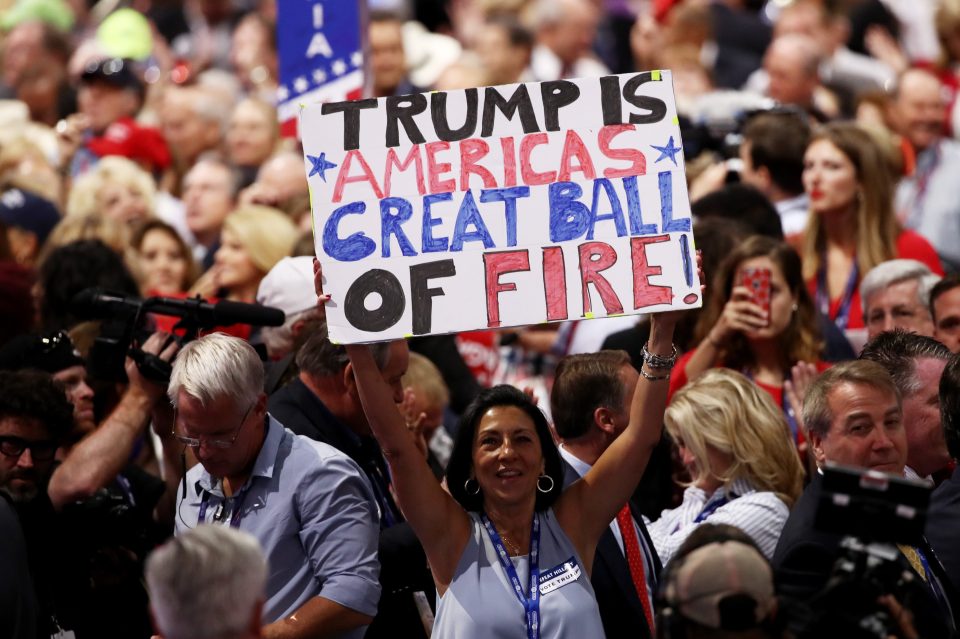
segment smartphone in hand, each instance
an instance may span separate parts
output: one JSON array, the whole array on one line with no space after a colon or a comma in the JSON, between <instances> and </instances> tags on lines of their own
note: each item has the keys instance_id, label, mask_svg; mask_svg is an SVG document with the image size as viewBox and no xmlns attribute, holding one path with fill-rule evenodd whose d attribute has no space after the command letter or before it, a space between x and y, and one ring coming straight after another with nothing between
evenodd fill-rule
<instances>
[{"instance_id":1,"label":"smartphone in hand","mask_svg":"<svg viewBox=\"0 0 960 639\"><path fill-rule=\"evenodd\" d=\"M740 280L738 284L745 287L750 290L752 301L763 309L767 314L767 324L769 327L770 319L771 289L771 280L772 274L769 268L748 267L740 270Z\"/></svg>"}]
</instances>

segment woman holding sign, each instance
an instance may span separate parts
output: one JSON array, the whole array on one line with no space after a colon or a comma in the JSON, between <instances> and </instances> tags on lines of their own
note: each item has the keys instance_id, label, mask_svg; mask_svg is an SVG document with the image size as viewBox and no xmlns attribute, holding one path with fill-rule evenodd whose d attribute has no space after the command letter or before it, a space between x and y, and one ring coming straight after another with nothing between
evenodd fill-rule
<instances>
[{"instance_id":1,"label":"woman holding sign","mask_svg":"<svg viewBox=\"0 0 960 639\"><path fill-rule=\"evenodd\" d=\"M676 352L671 343L677 313L665 313L652 316L651 331L633 400L628 426L584 477L562 492L561 462L543 414L521 391L503 385L481 393L463 416L447 472L448 493L439 486L398 411L366 345L347 346L365 413L388 461L402 510L425 548L439 596L434 638L574 638L603 636L603 628L589 578L598 541L635 488L660 435L670 374Z\"/></svg>"},{"instance_id":2,"label":"woman holding sign","mask_svg":"<svg viewBox=\"0 0 960 639\"><path fill-rule=\"evenodd\" d=\"M803 435L798 420L803 391L808 381L827 365L819 360L821 348L815 311L803 281L799 256L785 243L763 236L755 236L746 240L725 260L716 276L713 297L701 316L695 332L699 343L696 349L686 354L678 364L678 370L671 381L671 394L712 367L721 366L738 370L769 394L785 415L794 439L802 449Z\"/></svg>"}]
</instances>

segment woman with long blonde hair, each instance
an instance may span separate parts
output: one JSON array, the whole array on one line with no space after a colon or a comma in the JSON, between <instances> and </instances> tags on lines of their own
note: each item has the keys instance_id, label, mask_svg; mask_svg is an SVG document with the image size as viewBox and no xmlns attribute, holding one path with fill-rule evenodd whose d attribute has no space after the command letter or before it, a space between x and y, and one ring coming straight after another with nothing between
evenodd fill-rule
<instances>
[{"instance_id":1,"label":"woman with long blonde hair","mask_svg":"<svg viewBox=\"0 0 960 639\"><path fill-rule=\"evenodd\" d=\"M772 558L782 528L803 487L803 469L783 413L771 398L743 375L730 369L719 368L708 371L678 392L667 408L664 418L667 429L679 449L683 462L691 472L692 482L686 489L680 507L665 512L647 527L661 560L667 563L685 539L703 522L729 524L740 528L754 540L768 559Z\"/></svg>"}]
</instances>

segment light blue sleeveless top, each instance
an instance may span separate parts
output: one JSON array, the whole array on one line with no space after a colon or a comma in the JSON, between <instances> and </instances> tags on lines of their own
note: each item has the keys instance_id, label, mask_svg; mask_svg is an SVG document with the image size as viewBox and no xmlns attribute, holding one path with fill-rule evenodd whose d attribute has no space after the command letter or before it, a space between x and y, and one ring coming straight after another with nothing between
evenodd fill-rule
<instances>
[{"instance_id":1,"label":"light blue sleeveless top","mask_svg":"<svg viewBox=\"0 0 960 639\"><path fill-rule=\"evenodd\" d=\"M449 588L438 600L432 639L527 639L525 612L516 596L483 525L477 513L469 513L473 526L473 532L464 550ZM583 563L551 510L541 513L540 586L541 639L565 639L604 638L604 632L594 592ZM522 585L526 588L529 576L528 557L511 557Z\"/></svg>"}]
</instances>

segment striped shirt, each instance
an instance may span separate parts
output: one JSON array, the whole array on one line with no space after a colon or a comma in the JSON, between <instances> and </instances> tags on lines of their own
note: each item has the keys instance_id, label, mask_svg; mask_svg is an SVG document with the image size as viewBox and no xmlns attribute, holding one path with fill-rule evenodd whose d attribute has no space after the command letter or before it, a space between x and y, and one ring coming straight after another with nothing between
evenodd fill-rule
<instances>
[{"instance_id":1,"label":"striped shirt","mask_svg":"<svg viewBox=\"0 0 960 639\"><path fill-rule=\"evenodd\" d=\"M738 479L730 484L719 488L711 495L692 485L685 490L682 504L677 508L664 511L658 520L647 524L647 528L662 562L666 564L690 534L703 522L732 525L740 529L755 541L767 559L771 559L789 514L789 507L773 493L758 491L747 479Z\"/></svg>"}]
</instances>

